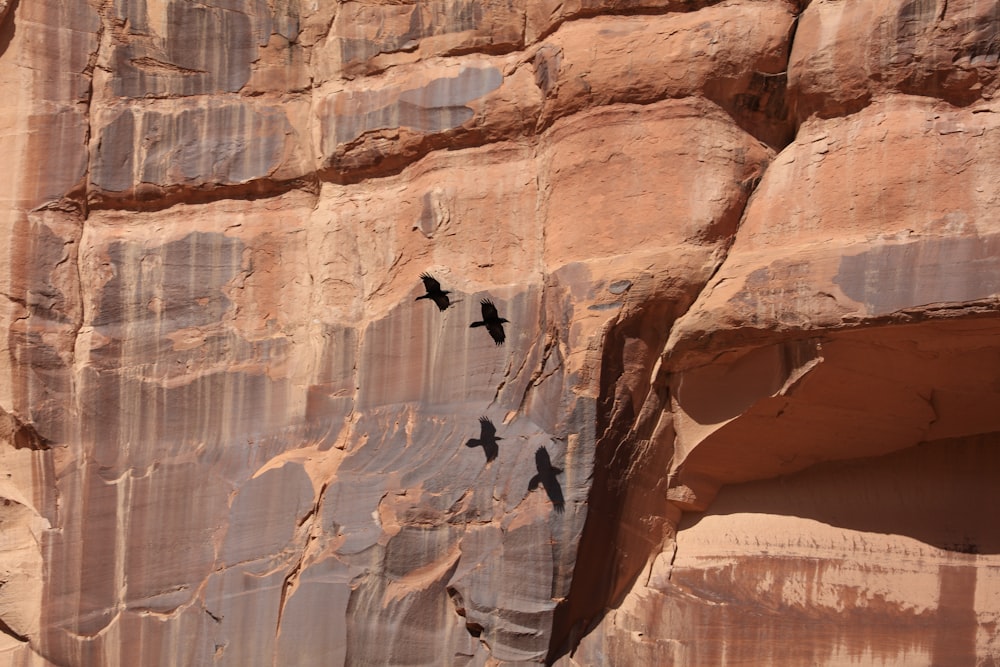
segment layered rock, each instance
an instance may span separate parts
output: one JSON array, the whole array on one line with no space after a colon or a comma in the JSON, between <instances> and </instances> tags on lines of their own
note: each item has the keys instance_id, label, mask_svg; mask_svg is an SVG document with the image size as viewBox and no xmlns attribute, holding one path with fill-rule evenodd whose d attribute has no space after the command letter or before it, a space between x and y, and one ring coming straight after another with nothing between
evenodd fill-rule
<instances>
[{"instance_id":1,"label":"layered rock","mask_svg":"<svg viewBox=\"0 0 1000 667\"><path fill-rule=\"evenodd\" d=\"M914 3L855 6L814 2L800 16L788 70L790 107L801 122L794 140L773 160L747 206L727 257L689 311L672 328L646 408L671 402L669 426L658 441L671 448L666 512L651 498L642 506L612 496L638 526L672 511L685 513L665 528L665 548L647 548L650 560L611 557L594 565L622 572L631 593L605 592L615 608L580 645L571 663L634 662L807 664L988 662L995 653L995 637L981 630L996 614L985 601L995 588L996 554L989 503L984 500L997 427L994 340L997 286L993 259L995 190L983 182L992 171L992 82L996 69L987 56L971 63L941 53L997 33L997 10L970 3ZM584 605L567 613L566 636L597 624L603 610ZM642 443L633 448L644 465L660 464ZM857 34L877 34L860 50ZM906 60L884 55L912 51Z\"/></svg>"},{"instance_id":2,"label":"layered rock","mask_svg":"<svg viewBox=\"0 0 1000 667\"><path fill-rule=\"evenodd\" d=\"M996 267L996 4L979 2L794 3L774 0L531 3L484 0L415 3L121 2L99 7L81 1L0 5L0 82L16 101L5 107L3 215L5 362L0 390L0 495L8 539L0 553L0 649L10 665L155 664L792 664L989 662L997 657L997 543L990 503L997 435ZM503 347L470 326L487 297L509 321ZM426 271L451 292L445 312L419 297ZM497 457L476 446L484 418L496 425Z\"/></svg>"}]
</instances>

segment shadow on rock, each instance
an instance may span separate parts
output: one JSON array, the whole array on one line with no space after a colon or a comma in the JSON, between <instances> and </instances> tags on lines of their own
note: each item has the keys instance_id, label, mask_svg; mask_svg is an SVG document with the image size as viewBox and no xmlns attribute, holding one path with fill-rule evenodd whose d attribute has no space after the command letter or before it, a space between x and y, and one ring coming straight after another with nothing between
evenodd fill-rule
<instances>
[{"instance_id":1,"label":"shadow on rock","mask_svg":"<svg viewBox=\"0 0 1000 667\"><path fill-rule=\"evenodd\" d=\"M478 447L482 447L486 457L486 462L491 462L497 458L499 450L497 441L504 438L496 436L496 427L488 417L482 416L479 419L481 431L479 439L470 439L466 442L466 446L471 448Z\"/></svg>"},{"instance_id":2,"label":"shadow on rock","mask_svg":"<svg viewBox=\"0 0 1000 667\"><path fill-rule=\"evenodd\" d=\"M533 491L541 484L544 488L556 512L560 513L564 512L565 503L561 487L556 477L564 471L559 468L553 467L548 453L545 447L539 447L535 453L537 473L529 482L529 491Z\"/></svg>"}]
</instances>

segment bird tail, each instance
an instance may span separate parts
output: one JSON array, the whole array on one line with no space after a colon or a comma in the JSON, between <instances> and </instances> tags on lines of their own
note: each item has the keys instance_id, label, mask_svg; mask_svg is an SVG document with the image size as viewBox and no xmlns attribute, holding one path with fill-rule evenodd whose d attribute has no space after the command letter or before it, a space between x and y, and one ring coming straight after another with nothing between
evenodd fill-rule
<instances>
[{"instance_id":1,"label":"bird tail","mask_svg":"<svg viewBox=\"0 0 1000 667\"><path fill-rule=\"evenodd\" d=\"M470 328L480 327L485 326L486 323L482 321L478 321L470 324Z\"/></svg>"},{"instance_id":2,"label":"bird tail","mask_svg":"<svg viewBox=\"0 0 1000 667\"><path fill-rule=\"evenodd\" d=\"M529 480L528 490L532 491L538 488L541 480L541 475L537 474Z\"/></svg>"}]
</instances>

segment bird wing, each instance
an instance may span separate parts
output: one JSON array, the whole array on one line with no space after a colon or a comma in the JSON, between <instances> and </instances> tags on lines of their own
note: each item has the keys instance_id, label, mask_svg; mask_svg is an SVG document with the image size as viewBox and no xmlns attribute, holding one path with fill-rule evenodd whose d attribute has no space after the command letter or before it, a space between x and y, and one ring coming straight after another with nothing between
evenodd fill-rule
<instances>
[{"instance_id":1,"label":"bird wing","mask_svg":"<svg viewBox=\"0 0 1000 667\"><path fill-rule=\"evenodd\" d=\"M483 318L484 321L488 322L499 318L497 309L491 300L483 299L481 302L481 306Z\"/></svg>"},{"instance_id":2,"label":"bird wing","mask_svg":"<svg viewBox=\"0 0 1000 667\"><path fill-rule=\"evenodd\" d=\"M528 488L530 492L537 489L541 481L541 474L536 474L529 482Z\"/></svg>"},{"instance_id":3,"label":"bird wing","mask_svg":"<svg viewBox=\"0 0 1000 667\"><path fill-rule=\"evenodd\" d=\"M547 449L543 446L541 446L536 449L535 456L536 467L540 473L551 468L550 458L548 454Z\"/></svg>"},{"instance_id":4,"label":"bird wing","mask_svg":"<svg viewBox=\"0 0 1000 667\"><path fill-rule=\"evenodd\" d=\"M488 417L482 416L479 419L481 427L481 434L480 438L483 440L490 440L495 439L496 431L496 427Z\"/></svg>"},{"instance_id":5,"label":"bird wing","mask_svg":"<svg viewBox=\"0 0 1000 667\"><path fill-rule=\"evenodd\" d=\"M430 275L426 273L420 275L423 282L425 289L429 294L431 293L440 292L440 285L439 281L434 278Z\"/></svg>"},{"instance_id":6,"label":"bird wing","mask_svg":"<svg viewBox=\"0 0 1000 667\"><path fill-rule=\"evenodd\" d=\"M548 481L543 482L547 495L552 503L557 513L561 513L564 511L565 501L561 487L558 482L553 476Z\"/></svg>"},{"instance_id":7,"label":"bird wing","mask_svg":"<svg viewBox=\"0 0 1000 667\"><path fill-rule=\"evenodd\" d=\"M499 451L498 445L494 439L493 441L485 442L483 446L484 451L486 456L487 462L491 462L497 458Z\"/></svg>"},{"instance_id":8,"label":"bird wing","mask_svg":"<svg viewBox=\"0 0 1000 667\"><path fill-rule=\"evenodd\" d=\"M487 322L486 326L487 330L497 346L504 344L505 338L505 334L502 323L492 322Z\"/></svg>"},{"instance_id":9,"label":"bird wing","mask_svg":"<svg viewBox=\"0 0 1000 667\"><path fill-rule=\"evenodd\" d=\"M439 292L431 295L432 300L436 304L440 311L445 311L450 305L450 300L448 296L442 292Z\"/></svg>"}]
</instances>

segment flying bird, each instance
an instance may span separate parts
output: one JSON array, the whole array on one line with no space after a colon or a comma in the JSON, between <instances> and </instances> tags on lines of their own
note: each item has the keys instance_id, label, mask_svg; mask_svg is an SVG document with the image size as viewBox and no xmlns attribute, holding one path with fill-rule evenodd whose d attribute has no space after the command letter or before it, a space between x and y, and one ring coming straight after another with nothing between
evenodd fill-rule
<instances>
[{"instance_id":1,"label":"flying bird","mask_svg":"<svg viewBox=\"0 0 1000 667\"><path fill-rule=\"evenodd\" d=\"M505 333L502 325L509 322L507 319L499 317L497 309L491 300L484 299L481 301L482 317L482 321L473 322L469 328L484 326L485 327L497 346L502 345L505 340Z\"/></svg>"},{"instance_id":2,"label":"flying bird","mask_svg":"<svg viewBox=\"0 0 1000 667\"><path fill-rule=\"evenodd\" d=\"M436 304L440 311L444 311L451 305L449 297L447 296L450 292L447 290L442 290L439 281L426 273L420 275L427 293L418 297L414 300L426 299L430 299Z\"/></svg>"},{"instance_id":3,"label":"flying bird","mask_svg":"<svg viewBox=\"0 0 1000 667\"><path fill-rule=\"evenodd\" d=\"M565 501L556 475L564 473L562 469L552 466L549 454L544 446L538 448L535 453L535 458L537 473L529 482L529 492L537 489L539 485L543 486L556 512L560 513L564 512Z\"/></svg>"},{"instance_id":4,"label":"flying bird","mask_svg":"<svg viewBox=\"0 0 1000 667\"><path fill-rule=\"evenodd\" d=\"M481 446L485 453L487 462L491 462L497 458L499 450L497 441L504 438L496 436L496 427L488 417L482 416L479 419L481 430L479 439L470 439L466 442L466 446L471 448Z\"/></svg>"}]
</instances>

